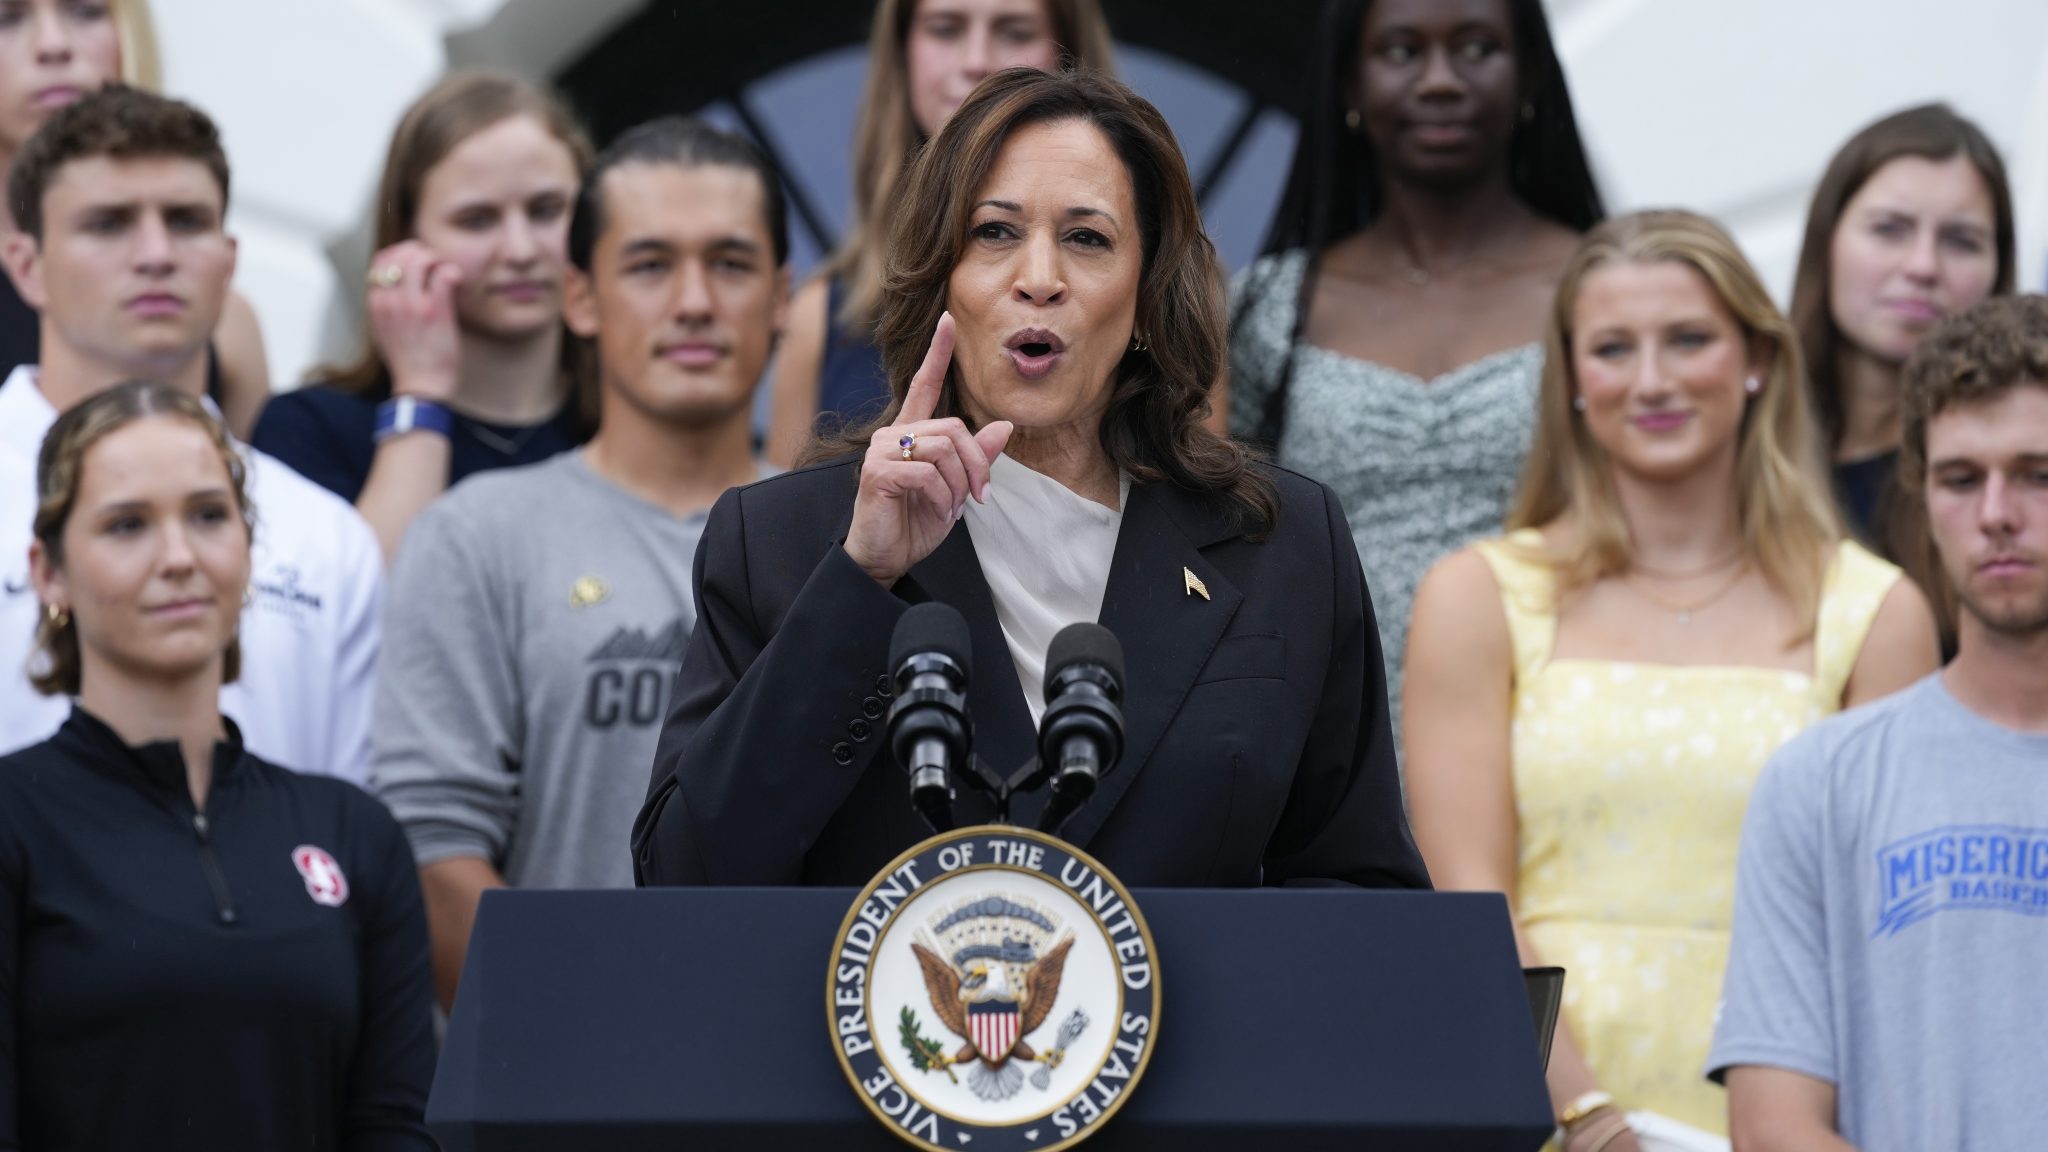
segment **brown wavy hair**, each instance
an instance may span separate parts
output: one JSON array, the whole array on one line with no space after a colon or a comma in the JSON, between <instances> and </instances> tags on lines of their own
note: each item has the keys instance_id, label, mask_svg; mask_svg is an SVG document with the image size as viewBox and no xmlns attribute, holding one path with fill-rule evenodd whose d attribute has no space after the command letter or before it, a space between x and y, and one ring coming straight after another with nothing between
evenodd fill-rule
<instances>
[{"instance_id":1,"label":"brown wavy hair","mask_svg":"<svg viewBox=\"0 0 2048 1152\"><path fill-rule=\"evenodd\" d=\"M206 433L228 473L231 493L252 543L256 514L247 494L246 468L225 427L195 398L168 385L133 381L101 392L63 413L46 434L39 453L36 472L37 500L32 532L53 565L64 563L63 534L76 506L82 482L85 458L92 446L114 432L140 420L159 417L188 421ZM29 676L32 687L44 695L77 695L82 686L82 657L76 621L67 612L60 623L45 614L39 618ZM241 653L239 635L230 638L224 650L222 683L231 683L240 675Z\"/></svg>"},{"instance_id":2,"label":"brown wavy hair","mask_svg":"<svg viewBox=\"0 0 2048 1152\"><path fill-rule=\"evenodd\" d=\"M2048 296L2026 295L1990 298L1943 321L1919 342L1902 369L1902 437L1899 473L1909 488L1917 489L1925 479L1927 434L1931 420L1949 408L1993 402L2018 387L2048 385Z\"/></svg>"},{"instance_id":3,"label":"brown wavy hair","mask_svg":"<svg viewBox=\"0 0 2048 1152\"><path fill-rule=\"evenodd\" d=\"M1507 528L1543 528L1569 514L1580 531L1570 554L1545 556L1556 568L1562 592L1627 572L1635 550L1612 477L1611 460L1574 409L1573 314L1583 282L1595 270L1613 263L1676 263L1697 271L1736 320L1747 343L1769 351L1768 369L1741 420L1737 458L1738 516L1746 557L1791 603L1800 627L1793 644L1812 637L1826 569L1841 534L1814 431L1798 339L1732 238L1715 222L1685 210L1652 210L1611 218L1588 233L1564 268L1546 327L1544 369L1538 397L1537 429Z\"/></svg>"},{"instance_id":4,"label":"brown wavy hair","mask_svg":"<svg viewBox=\"0 0 2048 1152\"><path fill-rule=\"evenodd\" d=\"M1995 296L1951 316L1920 340L1902 368L1902 434L1897 476L1911 530L1902 534L1914 549L1899 560L1920 583L1934 605L1945 646L1953 647L1960 604L1940 558L1928 520L1925 497L1927 435L1930 422L1948 408L1993 402L2014 389L2048 383L2048 297L2036 295Z\"/></svg>"},{"instance_id":5,"label":"brown wavy hair","mask_svg":"<svg viewBox=\"0 0 2048 1152\"><path fill-rule=\"evenodd\" d=\"M879 0L871 27L865 87L855 131L852 226L846 238L821 271L827 276L844 278L847 288L844 304L834 322L851 329L864 328L879 312L890 224L899 206L898 187L925 138L914 117L910 98L906 49L909 32L920 0ZM1088 69L1106 74L1113 73L1113 40L1098 0L1042 0L1059 53L1057 67Z\"/></svg>"},{"instance_id":6,"label":"brown wavy hair","mask_svg":"<svg viewBox=\"0 0 2048 1152\"><path fill-rule=\"evenodd\" d=\"M1048 73L1014 67L987 78L918 156L904 182L891 238L877 341L891 383L892 401L877 421L829 440L814 440L805 462L864 450L875 429L894 422L947 302L949 280L966 247L974 200L1011 134L1033 124L1081 121L1094 125L1118 155L1130 180L1142 244L1135 330L1146 335L1147 348L1127 352L1116 367L1099 440L1110 461L1140 484L1163 481L1225 501L1238 523L1256 536L1273 523L1278 499L1270 479L1251 467L1247 449L1206 429L1210 387L1224 366L1226 310L1222 276L1177 140L1156 108L1118 81L1087 72ZM935 416L961 415L956 369L949 369Z\"/></svg>"},{"instance_id":7,"label":"brown wavy hair","mask_svg":"<svg viewBox=\"0 0 2048 1152\"><path fill-rule=\"evenodd\" d=\"M393 135L377 191L372 248L373 252L414 237L422 194L430 172L466 139L519 115L533 118L571 152L579 180L588 172L594 156L589 139L567 106L553 93L519 77L485 71L461 71L444 78L409 107ZM586 436L595 430L599 398L594 357L589 344L563 326L560 364L575 400L579 434ZM366 333L362 352L347 365L316 368L311 378L379 401L391 396L391 379L380 354Z\"/></svg>"},{"instance_id":8,"label":"brown wavy hair","mask_svg":"<svg viewBox=\"0 0 2048 1152\"><path fill-rule=\"evenodd\" d=\"M220 189L223 210L229 201L230 168L214 121L193 105L119 83L111 83L56 111L19 151L6 177L9 203L19 229L41 243L44 231L43 207L48 189L68 165L101 157L119 160L169 158L192 161L205 167Z\"/></svg>"}]
</instances>

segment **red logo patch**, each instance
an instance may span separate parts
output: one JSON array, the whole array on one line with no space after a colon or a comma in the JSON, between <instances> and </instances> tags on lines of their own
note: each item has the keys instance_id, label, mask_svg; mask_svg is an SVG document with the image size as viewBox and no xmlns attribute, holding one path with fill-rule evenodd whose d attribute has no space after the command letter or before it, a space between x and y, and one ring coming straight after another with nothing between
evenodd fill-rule
<instances>
[{"instance_id":1,"label":"red logo patch","mask_svg":"<svg viewBox=\"0 0 2048 1152\"><path fill-rule=\"evenodd\" d=\"M303 879L309 896L317 903L332 907L339 907L347 900L349 892L346 877L331 855L317 846L303 845L293 850L292 861Z\"/></svg>"}]
</instances>

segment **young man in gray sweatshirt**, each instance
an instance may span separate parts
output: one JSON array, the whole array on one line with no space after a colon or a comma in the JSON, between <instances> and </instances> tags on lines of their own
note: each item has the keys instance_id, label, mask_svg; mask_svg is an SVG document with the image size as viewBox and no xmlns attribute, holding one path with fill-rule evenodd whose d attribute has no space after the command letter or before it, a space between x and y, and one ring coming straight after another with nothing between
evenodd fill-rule
<instances>
[{"instance_id":1,"label":"young man in gray sweatshirt","mask_svg":"<svg viewBox=\"0 0 2048 1152\"><path fill-rule=\"evenodd\" d=\"M417 858L430 919L437 989L444 1007L452 1002L479 897L486 887L630 887L629 837L685 643L695 622L691 569L706 515L720 493L766 474L751 449L751 397L787 313L789 275L782 189L769 163L749 141L694 121L668 117L630 130L600 156L583 184L570 231L564 311L572 330L596 341L602 387L602 422L587 446L544 463L477 476L447 494L413 523L392 567L375 721L374 787L407 829Z\"/></svg>"},{"instance_id":2,"label":"young man in gray sweatshirt","mask_svg":"<svg viewBox=\"0 0 2048 1152\"><path fill-rule=\"evenodd\" d=\"M1709 1069L1727 1085L1733 1146L1746 1152L1992 1152L2041 1147L2048 1127L2048 1047L2041 1036L2048 1000L2040 962L2048 953L2048 296L2002 296L1950 317L1920 340L1902 371L1900 478L1917 497L1958 611L1958 655L1945 669L1890 697L1813 724L1771 758L1750 799L1740 850L1730 959Z\"/></svg>"}]
</instances>

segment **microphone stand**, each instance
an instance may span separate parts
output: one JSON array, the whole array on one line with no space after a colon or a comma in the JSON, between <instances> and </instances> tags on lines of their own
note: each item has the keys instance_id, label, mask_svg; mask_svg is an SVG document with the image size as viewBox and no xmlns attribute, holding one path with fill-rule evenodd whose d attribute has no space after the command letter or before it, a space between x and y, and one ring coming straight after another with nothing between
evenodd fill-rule
<instances>
[{"instance_id":1,"label":"microphone stand","mask_svg":"<svg viewBox=\"0 0 2048 1152\"><path fill-rule=\"evenodd\" d=\"M1122 654L1115 637L1097 624L1074 624L1055 637L1047 659L1060 661L1045 681L1046 707L1039 723L1037 754L1005 777L973 751L973 725L966 712L965 669L942 653L917 654L902 662L897 676L906 686L890 709L891 745L909 773L913 806L936 835L953 830L955 792L948 772L949 748L963 753L964 762L951 765L950 775L991 798L996 824L1013 824L1011 809L1015 796L1051 786L1036 829L1054 836L1095 793L1100 778L1115 767L1123 752L1121 704ZM898 716L913 708L918 710L917 728L898 735ZM958 621L958 614L940 604L912 612L942 610ZM964 620L953 627L964 632Z\"/></svg>"},{"instance_id":2,"label":"microphone stand","mask_svg":"<svg viewBox=\"0 0 2048 1152\"><path fill-rule=\"evenodd\" d=\"M994 824L1012 825L1011 810L1014 797L1042 789L1052 778L1053 770L1036 755L1006 777L975 753L957 774L966 784L990 797L995 807ZM1054 790L1037 824L1037 829L1055 835L1088 797L1071 798ZM954 825L948 803L940 813L919 804L920 813L935 833L950 831Z\"/></svg>"}]
</instances>

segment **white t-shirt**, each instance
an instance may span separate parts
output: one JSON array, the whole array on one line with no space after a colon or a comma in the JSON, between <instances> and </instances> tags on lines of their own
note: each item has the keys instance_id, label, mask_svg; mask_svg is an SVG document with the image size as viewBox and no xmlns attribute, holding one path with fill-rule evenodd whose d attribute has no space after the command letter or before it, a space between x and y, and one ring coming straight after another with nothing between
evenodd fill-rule
<instances>
[{"instance_id":1,"label":"white t-shirt","mask_svg":"<svg viewBox=\"0 0 2048 1152\"><path fill-rule=\"evenodd\" d=\"M1073 623L1098 621L1130 484L1129 475L1119 475L1118 509L1111 509L1074 493L1059 482L1003 455L993 461L987 505L968 500L964 515L1035 726L1044 711L1043 676L1048 645L1061 629Z\"/></svg>"},{"instance_id":2,"label":"white t-shirt","mask_svg":"<svg viewBox=\"0 0 2048 1152\"><path fill-rule=\"evenodd\" d=\"M241 678L222 691L221 709L237 723L249 751L283 767L362 783L366 780L382 582L382 557L375 537L351 505L258 450L238 445L247 466L249 492L257 517L252 558L251 600L243 619ZM34 468L41 441L58 414L39 390L34 366L20 366L0 386L0 755L42 741L54 733L68 714L69 700L39 695L26 678L40 609L27 573L35 504Z\"/></svg>"}]
</instances>

